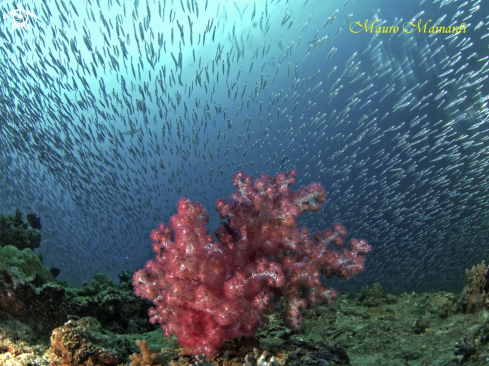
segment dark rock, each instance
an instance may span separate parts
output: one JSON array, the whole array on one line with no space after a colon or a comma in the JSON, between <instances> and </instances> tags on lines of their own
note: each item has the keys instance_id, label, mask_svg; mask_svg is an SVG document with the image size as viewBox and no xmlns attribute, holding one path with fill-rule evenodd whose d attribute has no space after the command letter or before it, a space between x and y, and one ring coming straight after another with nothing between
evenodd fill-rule
<instances>
[{"instance_id":1,"label":"dark rock","mask_svg":"<svg viewBox=\"0 0 489 366\"><path fill-rule=\"evenodd\" d=\"M326 343L327 342L305 342L290 338L283 347L290 349L295 349L295 351L290 352L286 360L286 366L292 366L325 365L323 366L332 365L350 365L350 360L345 350L338 346Z\"/></svg>"}]
</instances>

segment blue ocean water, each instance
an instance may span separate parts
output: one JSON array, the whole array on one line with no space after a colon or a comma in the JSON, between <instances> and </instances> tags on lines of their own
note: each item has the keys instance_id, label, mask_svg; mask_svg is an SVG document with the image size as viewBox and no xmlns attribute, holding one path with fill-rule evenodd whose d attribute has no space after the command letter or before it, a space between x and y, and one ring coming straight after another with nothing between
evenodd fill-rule
<instances>
[{"instance_id":1,"label":"blue ocean water","mask_svg":"<svg viewBox=\"0 0 489 366\"><path fill-rule=\"evenodd\" d=\"M352 291L379 281L387 292L426 291L432 289L461 290L464 269L488 257L487 163L488 79L488 17L482 1L413 1L401 2L364 0L330 1L145 1L125 2L121 0L79 2L47 0L27 2L23 13L16 4L0 2L0 13L18 12L3 19L0 36L0 138L0 212L6 214L18 209L40 215L43 224L41 249L45 265L62 269L59 278L77 286L100 271L115 279L120 271L133 271L153 256L148 233L175 213L180 195L203 203L210 213L209 231L217 227L220 219L214 210L217 197L229 198L233 173L240 169L257 178L262 171L271 176L288 169L298 169L297 188L315 181L325 186L328 196L322 212L305 215L299 223L320 231L338 221L344 223L351 237L365 238L372 246L364 272L349 281L329 281L339 290ZM385 33L376 34L371 25L384 27ZM437 23L441 33L430 33L430 28ZM12 27L25 21L28 27Z\"/></svg>"}]
</instances>

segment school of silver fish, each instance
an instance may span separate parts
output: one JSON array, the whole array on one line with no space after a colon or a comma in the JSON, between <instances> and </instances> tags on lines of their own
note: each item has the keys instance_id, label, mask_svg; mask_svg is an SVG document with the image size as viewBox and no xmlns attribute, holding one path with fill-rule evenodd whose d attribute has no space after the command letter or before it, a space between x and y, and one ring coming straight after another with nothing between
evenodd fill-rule
<instances>
[{"instance_id":1,"label":"school of silver fish","mask_svg":"<svg viewBox=\"0 0 489 366\"><path fill-rule=\"evenodd\" d=\"M0 29L0 214L12 213L17 207L41 215L43 222L41 251L46 265L61 268L60 278L77 284L101 271L113 277L124 270L134 270L152 257L149 232L161 222L168 222L181 195L204 203L211 217L208 229L216 228L215 199L230 196L232 174L239 169L256 177L262 172L271 175L294 167L299 173L296 187L316 181L324 185L329 196L322 212L304 217L300 222L314 230L324 229L337 220L343 223L354 237L364 237L373 247L363 274L345 284L350 289L363 281L381 283L386 290L402 291L449 287L463 283L463 270L486 257L489 234L489 86L489 11L481 0L418 0L398 9L386 0L374 8L367 0L255 0L251 1L167 0L86 0L37 0L23 6L38 17L28 18L28 29L10 29L15 19L5 18ZM422 32L414 26L404 32L403 25L431 21L430 26L465 26L463 31L446 34ZM397 33L376 33L351 24L367 22L382 27L400 27ZM2 16L16 8L16 4L1 3Z\"/></svg>"}]
</instances>

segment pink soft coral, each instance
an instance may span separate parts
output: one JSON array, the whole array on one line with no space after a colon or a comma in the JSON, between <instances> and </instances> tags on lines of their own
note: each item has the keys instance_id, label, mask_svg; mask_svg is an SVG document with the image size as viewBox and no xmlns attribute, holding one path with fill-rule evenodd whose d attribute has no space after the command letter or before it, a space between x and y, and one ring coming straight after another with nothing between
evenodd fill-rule
<instances>
[{"instance_id":1,"label":"pink soft coral","mask_svg":"<svg viewBox=\"0 0 489 366\"><path fill-rule=\"evenodd\" d=\"M270 178L263 174L253 183L252 177L239 172L234 175L233 183L239 190L233 193L229 202L219 199L215 205L223 220L216 231L217 243L205 228L208 218L207 212L201 204L182 197L178 203L178 213L171 218L171 226L162 224L150 233L156 258L147 262L144 269L136 272L133 281L137 295L153 301L155 307L151 308L149 314L152 323L160 323L166 335L176 334L178 341L194 353L213 357L225 340L237 336L252 336L260 324L266 321L264 314L273 312L275 298L282 294L288 302L288 321L294 329L300 329L302 322L300 308L316 305L326 301L330 304L337 295L333 289L328 289L321 284L319 271L324 270L327 277L337 276L347 279L363 270L365 255L372 249L364 240L351 239L348 249L337 252L328 247L330 243L341 246L347 230L340 224L334 224L332 229L316 233L313 240L307 228L297 228L297 219L300 214L319 211L326 197L323 187L315 183L296 192L288 188L295 182L296 172L292 170ZM308 289L306 298L301 297L301 288Z\"/></svg>"}]
</instances>

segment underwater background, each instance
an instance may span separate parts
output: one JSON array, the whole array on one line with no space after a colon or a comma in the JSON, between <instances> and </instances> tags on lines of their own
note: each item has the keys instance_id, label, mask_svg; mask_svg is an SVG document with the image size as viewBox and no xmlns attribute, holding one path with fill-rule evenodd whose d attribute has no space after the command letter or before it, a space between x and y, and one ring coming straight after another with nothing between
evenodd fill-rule
<instances>
[{"instance_id":1,"label":"underwater background","mask_svg":"<svg viewBox=\"0 0 489 366\"><path fill-rule=\"evenodd\" d=\"M296 168L299 176L292 189L315 182L324 185L328 198L321 212L304 215L300 222L316 232L338 221L344 224L351 237L364 238L374 248L367 258L364 272L349 281L329 281L338 290L358 291L365 283L380 282L387 293L436 290L461 291L464 270L488 257L488 120L489 33L487 4L481 1L395 1L350 0L332 1L208 1L198 0L98 1L48 0L23 2L23 7L38 17L29 16L27 28L13 29L13 16L4 17L0 29L0 212L7 214L19 210L41 216L42 230L41 252L45 266L60 268L59 278L77 286L101 272L116 280L118 272L135 270L153 257L149 232L174 214L179 196L202 202L210 214L209 229L212 233L219 223L214 200L230 197L232 174L240 169L256 178L262 172L270 175ZM14 2L1 1L0 10L2 16L20 7ZM459 32L429 33L432 26L458 27ZM375 34L375 27L399 27L398 33L390 32Z\"/></svg>"}]
</instances>

